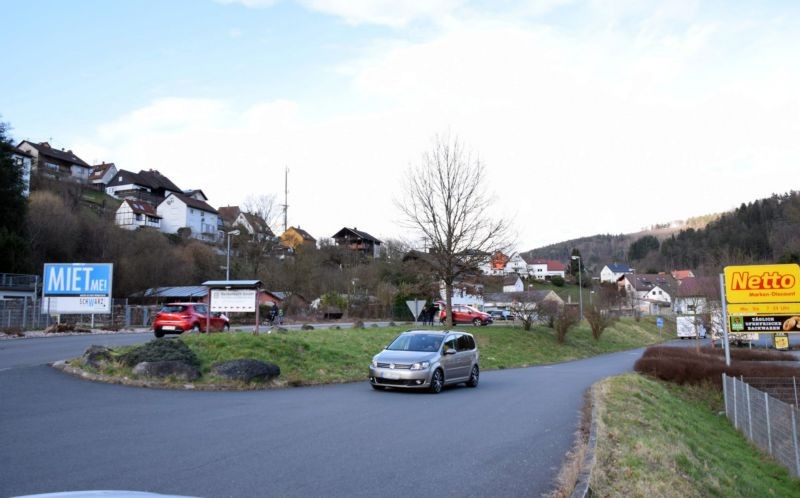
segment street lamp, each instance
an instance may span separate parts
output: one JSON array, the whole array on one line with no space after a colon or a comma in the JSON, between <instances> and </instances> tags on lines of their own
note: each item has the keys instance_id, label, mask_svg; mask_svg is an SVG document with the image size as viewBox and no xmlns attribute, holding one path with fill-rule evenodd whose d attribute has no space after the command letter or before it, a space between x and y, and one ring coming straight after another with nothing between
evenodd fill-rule
<instances>
[{"instance_id":1,"label":"street lamp","mask_svg":"<svg viewBox=\"0 0 800 498\"><path fill-rule=\"evenodd\" d=\"M572 260L577 260L579 265L578 271L579 275L579 300L580 320L583 321L583 315L582 292L582 284L581 257L577 255L570 256Z\"/></svg>"},{"instance_id":2,"label":"street lamp","mask_svg":"<svg viewBox=\"0 0 800 498\"><path fill-rule=\"evenodd\" d=\"M227 253L226 276L226 281L230 280L230 239L231 235L238 236L241 232L237 229L227 232L226 231L227 239Z\"/></svg>"}]
</instances>

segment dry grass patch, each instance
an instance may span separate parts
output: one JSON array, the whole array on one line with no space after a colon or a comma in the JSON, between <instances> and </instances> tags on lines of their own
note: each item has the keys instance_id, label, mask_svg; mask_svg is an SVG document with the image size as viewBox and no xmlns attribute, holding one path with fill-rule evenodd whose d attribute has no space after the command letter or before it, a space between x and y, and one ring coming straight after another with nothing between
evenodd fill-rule
<instances>
[{"instance_id":1,"label":"dry grass patch","mask_svg":"<svg viewBox=\"0 0 800 498\"><path fill-rule=\"evenodd\" d=\"M598 435L596 462L591 481L592 496L633 497L769 497L800 497L800 480L790 478L787 470L749 444L719 412L722 408L721 392L708 383L689 386L679 386L651 379L635 374L630 374L604 380L596 386Z\"/></svg>"}]
</instances>

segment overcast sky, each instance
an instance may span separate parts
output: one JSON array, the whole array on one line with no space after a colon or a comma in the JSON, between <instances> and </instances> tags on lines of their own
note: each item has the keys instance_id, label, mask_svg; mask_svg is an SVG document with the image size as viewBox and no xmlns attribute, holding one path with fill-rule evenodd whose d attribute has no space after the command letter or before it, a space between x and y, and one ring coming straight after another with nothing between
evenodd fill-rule
<instances>
[{"instance_id":1,"label":"overcast sky","mask_svg":"<svg viewBox=\"0 0 800 498\"><path fill-rule=\"evenodd\" d=\"M743 202L798 188L800 160L800 2L497 0L290 0L51 1L5 2L0 44L6 57L0 85L0 119L12 125L12 136L68 148L88 162L112 161L126 170L158 169L183 189L202 188L213 207L242 203L248 195L277 194L282 203L284 168L289 167L289 224L304 228L318 238L330 237L343 226L356 227L380 238L406 237L393 201L402 195L400 180L409 165L417 164L437 132L457 135L481 157L496 200L494 215L513 219L520 251L584 235L630 232L649 225L733 208Z\"/></svg>"}]
</instances>

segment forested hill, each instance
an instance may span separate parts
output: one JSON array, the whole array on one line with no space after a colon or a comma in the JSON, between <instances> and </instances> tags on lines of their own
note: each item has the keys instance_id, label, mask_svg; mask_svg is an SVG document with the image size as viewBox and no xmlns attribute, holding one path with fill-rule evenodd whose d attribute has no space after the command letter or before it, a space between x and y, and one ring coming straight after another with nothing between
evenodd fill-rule
<instances>
[{"instance_id":1,"label":"forested hill","mask_svg":"<svg viewBox=\"0 0 800 498\"><path fill-rule=\"evenodd\" d=\"M695 222L691 227L677 228L662 227L633 234L599 235L572 240L528 251L524 256L553 259L567 261L574 247L579 250L588 269L597 275L604 265L613 262L626 262L641 272L664 271L687 268L715 273L724 265L779 262L800 262L800 192L791 192L743 204L735 210L719 215L715 215L710 222L708 216L695 219L709 221L705 225Z\"/></svg>"}]
</instances>

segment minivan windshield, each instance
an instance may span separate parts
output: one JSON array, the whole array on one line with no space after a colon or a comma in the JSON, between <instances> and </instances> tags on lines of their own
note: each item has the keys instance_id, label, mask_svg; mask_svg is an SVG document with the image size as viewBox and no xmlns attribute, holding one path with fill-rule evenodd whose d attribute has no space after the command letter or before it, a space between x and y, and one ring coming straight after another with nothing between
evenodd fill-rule
<instances>
[{"instance_id":1,"label":"minivan windshield","mask_svg":"<svg viewBox=\"0 0 800 498\"><path fill-rule=\"evenodd\" d=\"M443 337L437 334L400 334L386 349L396 351L414 351L425 352L423 351L433 352L438 351L442 343Z\"/></svg>"}]
</instances>

